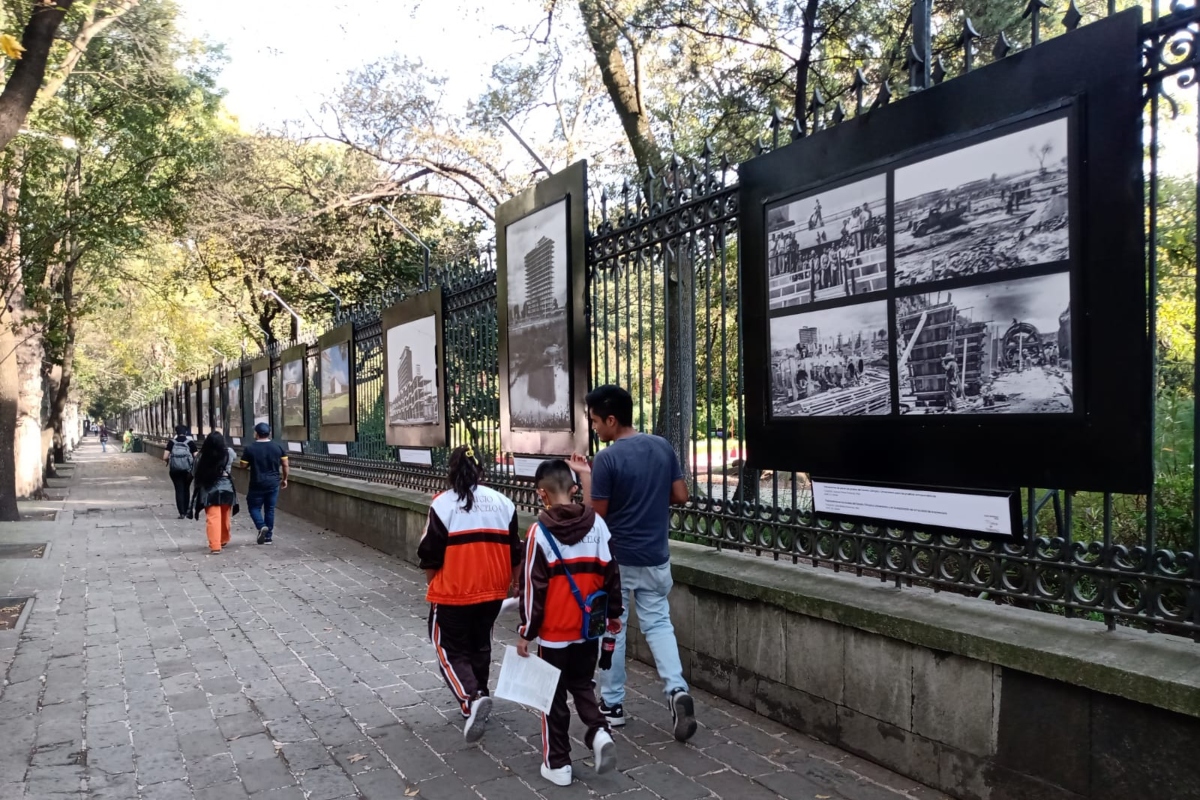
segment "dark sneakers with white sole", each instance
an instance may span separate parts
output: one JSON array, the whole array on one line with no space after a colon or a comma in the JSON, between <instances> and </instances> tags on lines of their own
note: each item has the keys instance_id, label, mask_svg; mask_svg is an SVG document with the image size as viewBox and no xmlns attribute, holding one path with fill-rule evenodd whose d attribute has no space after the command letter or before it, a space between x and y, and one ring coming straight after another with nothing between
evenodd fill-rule
<instances>
[{"instance_id":1,"label":"dark sneakers with white sole","mask_svg":"<svg viewBox=\"0 0 1200 800\"><path fill-rule=\"evenodd\" d=\"M617 704L613 706L608 706L601 700L599 704L601 712L605 717L610 727L621 727L625 725L625 718L622 704Z\"/></svg>"},{"instance_id":2,"label":"dark sneakers with white sole","mask_svg":"<svg viewBox=\"0 0 1200 800\"><path fill-rule=\"evenodd\" d=\"M491 697L480 695L471 702L471 709L463 728L464 738L469 742L478 741L483 735L486 728L486 723L492 708L492 701Z\"/></svg>"},{"instance_id":3,"label":"dark sneakers with white sole","mask_svg":"<svg viewBox=\"0 0 1200 800\"><path fill-rule=\"evenodd\" d=\"M677 741L684 742L691 738L695 733L697 728L694 712L694 703L689 693L683 689L676 689L671 692L669 700L673 722L673 731L674 737Z\"/></svg>"}]
</instances>

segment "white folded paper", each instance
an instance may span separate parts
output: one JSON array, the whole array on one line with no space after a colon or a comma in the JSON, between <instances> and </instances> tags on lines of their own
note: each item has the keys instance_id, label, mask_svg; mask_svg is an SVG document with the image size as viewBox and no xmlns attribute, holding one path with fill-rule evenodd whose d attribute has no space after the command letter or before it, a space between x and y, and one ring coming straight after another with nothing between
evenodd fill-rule
<instances>
[{"instance_id":1,"label":"white folded paper","mask_svg":"<svg viewBox=\"0 0 1200 800\"><path fill-rule=\"evenodd\" d=\"M518 611L519 607L519 598L507 598L503 600L499 613L502 615L509 613L514 613Z\"/></svg>"},{"instance_id":2,"label":"white folded paper","mask_svg":"<svg viewBox=\"0 0 1200 800\"><path fill-rule=\"evenodd\" d=\"M498 697L521 704L545 713L549 712L558 683L560 670L534 655L523 658L518 655L514 646L506 646L495 694Z\"/></svg>"}]
</instances>

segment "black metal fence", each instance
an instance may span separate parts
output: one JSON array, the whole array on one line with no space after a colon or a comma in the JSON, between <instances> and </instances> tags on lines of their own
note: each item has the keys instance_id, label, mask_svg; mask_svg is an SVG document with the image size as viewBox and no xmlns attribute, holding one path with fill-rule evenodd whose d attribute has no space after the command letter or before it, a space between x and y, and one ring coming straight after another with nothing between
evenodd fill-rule
<instances>
[{"instance_id":1,"label":"black metal fence","mask_svg":"<svg viewBox=\"0 0 1200 800\"><path fill-rule=\"evenodd\" d=\"M1164 411L1156 422L1160 437L1158 492L1150 497L1075 494L1036 486L1024 490L1026 543L1008 544L899 528L833 523L813 515L806 475L755 471L745 457L736 168L707 150L694 159L676 158L667 172L603 197L588 247L592 385L614 381L629 388L635 399L635 426L669 432L687 466L693 497L671 517L676 537L906 586L919 585L1074 616L1200 637L1200 540L1191 454L1195 452L1194 357L1178 357L1163 347L1151 387ZM1185 108L1195 115L1200 9L1176 4L1165 17L1152 13L1144 28L1144 64L1150 329L1159 339L1158 312L1166 279L1192 317L1174 321L1195 337L1196 133L1168 136ZM489 458L490 481L528 509L537 502L529 484L516 477L500 449L495 270L487 254L432 270L445 295L445 365L452 444L471 442ZM354 378L357 390L358 437L345 456L330 456L321 439L315 344L308 344L309 441L292 461L301 468L427 491L441 489L448 449L435 450L433 467L401 464L385 440L384 365L380 311L400 297L393 292L350 311L341 319L355 322ZM955 54L932 59L930 40L914 41L908 57L909 91L917 91L1012 52L1008 37L998 36L990 54L980 53L968 21ZM791 121L774 115L766 149L896 100L887 84L873 91L857 80L845 95L850 108L814 97L806 119ZM1052 29L1048 12L1035 0L1026 19L1032 47ZM1057 21L1064 36L1083 21L1074 2ZM1163 237L1164 186L1171 189L1171 243ZM1170 532L1159 527L1170 508ZM1165 158L1178 173L1163 174ZM1161 263L1169 248L1171 270ZM1166 403L1173 391L1185 399Z\"/></svg>"}]
</instances>

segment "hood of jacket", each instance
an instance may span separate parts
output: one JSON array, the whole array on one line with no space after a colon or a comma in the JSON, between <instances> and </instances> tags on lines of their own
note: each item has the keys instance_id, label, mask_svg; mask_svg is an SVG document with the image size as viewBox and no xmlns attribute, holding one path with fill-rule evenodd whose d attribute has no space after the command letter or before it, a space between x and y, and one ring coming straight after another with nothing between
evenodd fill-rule
<instances>
[{"instance_id":1,"label":"hood of jacket","mask_svg":"<svg viewBox=\"0 0 1200 800\"><path fill-rule=\"evenodd\" d=\"M560 506L554 506L539 513L538 520L548 529L558 542L564 545L573 545L585 537L591 530L595 521L595 511L578 503Z\"/></svg>"}]
</instances>

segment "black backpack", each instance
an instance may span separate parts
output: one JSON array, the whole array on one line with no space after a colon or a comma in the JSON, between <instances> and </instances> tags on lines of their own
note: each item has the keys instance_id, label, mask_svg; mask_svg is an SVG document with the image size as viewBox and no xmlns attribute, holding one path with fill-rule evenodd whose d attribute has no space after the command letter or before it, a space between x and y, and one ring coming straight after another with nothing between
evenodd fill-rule
<instances>
[{"instance_id":1,"label":"black backpack","mask_svg":"<svg viewBox=\"0 0 1200 800\"><path fill-rule=\"evenodd\" d=\"M170 449L169 466L170 471L182 471L191 472L194 464L194 459L187 441L181 441L177 438L171 441Z\"/></svg>"}]
</instances>

